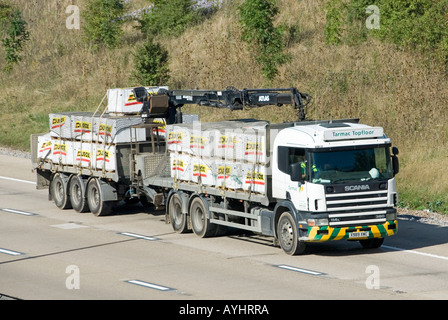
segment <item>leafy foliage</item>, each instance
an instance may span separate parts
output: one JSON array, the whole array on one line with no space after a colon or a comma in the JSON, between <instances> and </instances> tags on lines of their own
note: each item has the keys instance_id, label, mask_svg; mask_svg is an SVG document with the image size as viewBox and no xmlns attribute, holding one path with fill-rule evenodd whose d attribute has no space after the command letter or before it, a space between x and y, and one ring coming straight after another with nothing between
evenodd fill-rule
<instances>
[{"instance_id":1,"label":"leafy foliage","mask_svg":"<svg viewBox=\"0 0 448 320\"><path fill-rule=\"evenodd\" d=\"M327 4L327 19L325 29L325 38L328 44L353 43L365 40L368 33L384 41L393 43L401 47L422 52L439 61L448 65L448 0L435 1L431 0L354 0L344 3L340 0L330 0ZM369 30L365 27L365 21L368 16L365 9L370 5L376 5L380 11L380 28ZM354 26L358 27L354 31Z\"/></svg>"},{"instance_id":2,"label":"leafy foliage","mask_svg":"<svg viewBox=\"0 0 448 320\"><path fill-rule=\"evenodd\" d=\"M92 46L96 50L101 44L108 48L114 48L118 45L123 32L121 28L123 21L122 17L125 11L124 0L88 0L85 11L84 9L82 15L85 21L83 29L87 40Z\"/></svg>"},{"instance_id":3,"label":"leafy foliage","mask_svg":"<svg viewBox=\"0 0 448 320\"><path fill-rule=\"evenodd\" d=\"M8 72L12 70L14 64L18 63L22 59L21 55L27 40L29 40L29 32L26 27L27 25L26 21L22 18L21 11L4 4L0 4L0 26L4 35L1 40L5 50L5 55L6 65L5 70Z\"/></svg>"},{"instance_id":4,"label":"leafy foliage","mask_svg":"<svg viewBox=\"0 0 448 320\"><path fill-rule=\"evenodd\" d=\"M287 62L290 57L284 53L285 46L285 42L282 35L283 28L274 26L273 21L278 11L275 0L247 0L239 7L240 17L240 22L242 26L242 40L250 44L253 48L256 62L261 66L261 72L268 81L274 79L278 72L278 66Z\"/></svg>"},{"instance_id":5,"label":"leafy foliage","mask_svg":"<svg viewBox=\"0 0 448 320\"><path fill-rule=\"evenodd\" d=\"M329 44L336 45L340 44L342 41L342 30L343 18L344 4L339 0L331 0L326 3L326 22L324 30L325 41Z\"/></svg>"},{"instance_id":6,"label":"leafy foliage","mask_svg":"<svg viewBox=\"0 0 448 320\"><path fill-rule=\"evenodd\" d=\"M160 35L179 36L185 29L199 21L199 11L196 11L194 7L196 1L188 0L155 0L153 6L149 12L143 14L139 21L142 32L151 36Z\"/></svg>"},{"instance_id":7,"label":"leafy foliage","mask_svg":"<svg viewBox=\"0 0 448 320\"><path fill-rule=\"evenodd\" d=\"M137 49L134 55L134 61L135 67L131 77L136 80L139 85L166 85L169 79L168 56L168 51L159 44L154 42L150 36L146 43Z\"/></svg>"}]
</instances>

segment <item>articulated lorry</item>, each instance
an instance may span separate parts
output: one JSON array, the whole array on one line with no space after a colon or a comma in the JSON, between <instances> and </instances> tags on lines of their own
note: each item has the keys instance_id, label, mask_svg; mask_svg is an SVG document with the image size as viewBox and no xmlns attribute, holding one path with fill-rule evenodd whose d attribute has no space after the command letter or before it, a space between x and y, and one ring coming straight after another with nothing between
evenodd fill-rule
<instances>
[{"instance_id":1,"label":"articulated lorry","mask_svg":"<svg viewBox=\"0 0 448 320\"><path fill-rule=\"evenodd\" d=\"M214 236L229 228L239 229L270 237L288 254L293 255L303 253L307 243L335 240L357 240L367 249L381 246L385 237L397 234L397 224L395 176L398 172L398 151L380 128L361 124L358 119L324 120L305 120L305 109L311 98L294 88L227 90L169 90L165 87L140 87L108 90L106 108L100 113L100 105L94 113L68 113L50 114L50 132L31 136L32 161L37 177L37 188L49 188L49 198L61 209L71 208L80 212L89 211L98 216L107 215L117 201L137 199L145 205L165 206L166 220L177 233L192 232L201 237ZM201 123L196 115L182 115L181 108L186 104L240 110L245 106L256 106L292 104L298 111L299 121L273 124L268 121L248 119Z\"/></svg>"}]
</instances>

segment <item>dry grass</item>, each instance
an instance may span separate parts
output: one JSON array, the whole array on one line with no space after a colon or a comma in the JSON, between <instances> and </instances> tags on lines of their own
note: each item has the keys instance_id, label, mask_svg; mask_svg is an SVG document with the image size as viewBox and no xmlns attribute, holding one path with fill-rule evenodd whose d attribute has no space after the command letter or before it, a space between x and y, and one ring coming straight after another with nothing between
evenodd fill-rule
<instances>
[{"instance_id":1,"label":"dry grass","mask_svg":"<svg viewBox=\"0 0 448 320\"><path fill-rule=\"evenodd\" d=\"M241 0L230 2L209 20L186 31L182 36L172 39L159 39L170 52L171 88L225 89L228 85L239 88L276 87L295 87L314 96L314 102L308 111L309 118L319 119L357 117L367 124L382 126L399 148L402 165L398 183L404 202L416 206L443 202L446 206L438 206L448 211L448 175L444 169L448 163L448 110L445 105L448 100L447 75L440 72L440 67L429 63L417 54L397 49L393 46L371 39L356 46L343 45L336 47L325 45L323 38L323 28L325 24L324 0L278 0L280 11L277 20L289 27L296 27L300 33L289 41L288 51L293 59L279 69L279 76L270 84L262 78L251 54L240 40L240 30L235 7ZM67 30L65 26L67 4L83 6L84 0L61 1L47 0L15 0L21 7L31 33L24 60L9 76L0 72L0 144L28 149L28 134L46 130L46 118L49 112L64 110L94 110L108 88L134 85L128 80L132 70L132 51L143 39L137 32L128 26L124 46L112 51L91 52L82 40L82 33L78 30ZM184 112L198 112L203 121L215 121L228 118L251 117L265 119L275 122L295 120L297 116L295 111L288 107L271 107L235 112L192 106L184 108ZM146 1L134 1L136 8L144 6Z\"/></svg>"}]
</instances>

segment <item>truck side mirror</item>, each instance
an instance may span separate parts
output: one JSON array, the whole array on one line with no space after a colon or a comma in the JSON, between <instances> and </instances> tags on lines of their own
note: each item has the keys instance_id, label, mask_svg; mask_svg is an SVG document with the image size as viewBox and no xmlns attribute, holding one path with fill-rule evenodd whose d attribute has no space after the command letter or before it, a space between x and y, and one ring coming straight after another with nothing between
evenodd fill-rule
<instances>
[{"instance_id":1,"label":"truck side mirror","mask_svg":"<svg viewBox=\"0 0 448 320\"><path fill-rule=\"evenodd\" d=\"M392 147L392 152L394 156L395 154L395 156L399 154L399 151L397 147Z\"/></svg>"},{"instance_id":2,"label":"truck side mirror","mask_svg":"<svg viewBox=\"0 0 448 320\"><path fill-rule=\"evenodd\" d=\"M393 155L391 156L392 158L392 164L394 176L395 175L399 173L399 160L397 156L399 152L397 147L393 147L392 150Z\"/></svg>"},{"instance_id":3,"label":"truck side mirror","mask_svg":"<svg viewBox=\"0 0 448 320\"><path fill-rule=\"evenodd\" d=\"M302 176L302 167L301 169L302 162L298 162L290 165L290 177L292 181L303 181Z\"/></svg>"}]
</instances>

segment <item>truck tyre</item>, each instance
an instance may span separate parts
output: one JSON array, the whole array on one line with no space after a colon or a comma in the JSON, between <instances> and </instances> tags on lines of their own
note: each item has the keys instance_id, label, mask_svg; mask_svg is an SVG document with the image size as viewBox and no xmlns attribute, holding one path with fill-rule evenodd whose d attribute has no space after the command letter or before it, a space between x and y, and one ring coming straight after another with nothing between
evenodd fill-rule
<instances>
[{"instance_id":1,"label":"truck tyre","mask_svg":"<svg viewBox=\"0 0 448 320\"><path fill-rule=\"evenodd\" d=\"M360 240L360 242L363 248L369 249L373 249L381 247L384 241L384 238L371 238L373 239Z\"/></svg>"},{"instance_id":2,"label":"truck tyre","mask_svg":"<svg viewBox=\"0 0 448 320\"><path fill-rule=\"evenodd\" d=\"M205 203L201 197L195 197L190 204L190 208L189 212L191 221L191 225L194 233L200 237L203 238L215 235L216 231L216 225L212 224L207 217L207 211Z\"/></svg>"},{"instance_id":3,"label":"truck tyre","mask_svg":"<svg viewBox=\"0 0 448 320\"><path fill-rule=\"evenodd\" d=\"M176 193L174 193L170 198L168 206L169 217L174 231L178 233L184 233L188 230L188 226L186 216L187 215L182 213L182 201L180 196Z\"/></svg>"},{"instance_id":4,"label":"truck tyre","mask_svg":"<svg viewBox=\"0 0 448 320\"><path fill-rule=\"evenodd\" d=\"M299 240L298 235L298 231L294 220L290 212L286 211L281 215L277 225L277 234L280 245L284 252L290 255L297 255L303 253L306 247L306 243Z\"/></svg>"},{"instance_id":5,"label":"truck tyre","mask_svg":"<svg viewBox=\"0 0 448 320\"><path fill-rule=\"evenodd\" d=\"M71 204L74 210L81 213L85 212L89 209L85 193L85 187L84 189L82 178L74 174L70 180L69 187L70 198Z\"/></svg>"},{"instance_id":6,"label":"truck tyre","mask_svg":"<svg viewBox=\"0 0 448 320\"><path fill-rule=\"evenodd\" d=\"M87 186L87 190L86 194L87 198L88 206L91 212L96 216L104 216L110 213L111 209L111 202L103 201L102 197L101 190L98 180L96 178L90 180Z\"/></svg>"},{"instance_id":7,"label":"truck tyre","mask_svg":"<svg viewBox=\"0 0 448 320\"><path fill-rule=\"evenodd\" d=\"M50 185L50 191L53 198L56 206L61 209L69 209L71 208L71 204L70 199L67 193L66 185L63 180L60 174L56 174L53 178Z\"/></svg>"}]
</instances>

